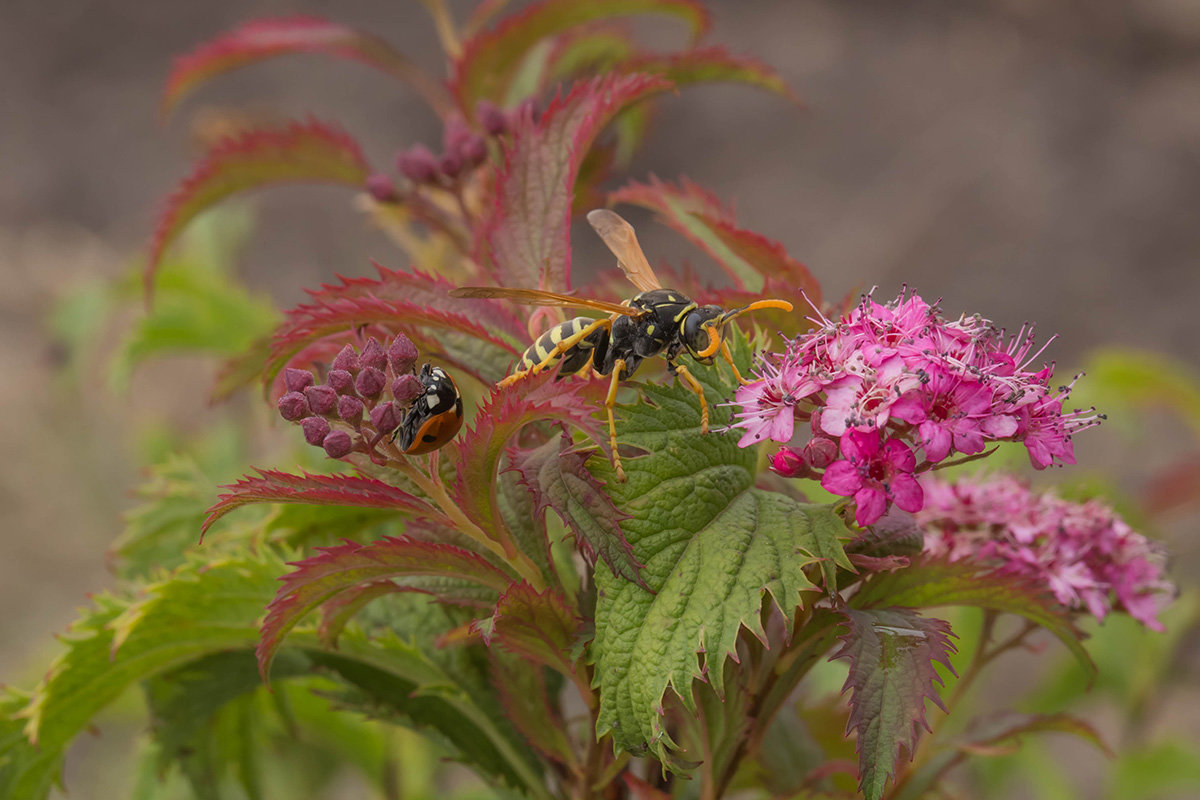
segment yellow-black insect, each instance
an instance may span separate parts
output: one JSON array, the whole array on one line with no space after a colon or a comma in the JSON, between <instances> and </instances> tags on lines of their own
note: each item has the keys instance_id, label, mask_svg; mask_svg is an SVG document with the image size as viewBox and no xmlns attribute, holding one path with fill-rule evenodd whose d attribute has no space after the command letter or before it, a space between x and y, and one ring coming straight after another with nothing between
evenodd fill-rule
<instances>
[{"instance_id":1,"label":"yellow-black insect","mask_svg":"<svg viewBox=\"0 0 1200 800\"><path fill-rule=\"evenodd\" d=\"M613 211L601 209L588 213L589 222L615 256L622 271L641 293L620 304L529 289L494 287L464 287L451 291L452 297L503 298L523 304L593 309L610 315L601 319L578 317L559 324L542 334L521 357L517 370L500 382L502 387L541 372L561 362L560 376L582 372L590 367L599 375L612 375L605 403L609 427L612 462L620 481L625 478L618 451L613 411L619 382L633 374L645 358L661 355L666 359L669 373L678 376L700 399L702 433L708 430L709 412L702 386L678 358L685 353L701 364L711 365L718 354L727 361L740 382L745 382L735 366L723 334L725 326L737 316L750 311L769 308L793 310L790 302L768 298L728 312L717 305L700 305L677 290L663 288L640 247L633 227Z\"/></svg>"}]
</instances>

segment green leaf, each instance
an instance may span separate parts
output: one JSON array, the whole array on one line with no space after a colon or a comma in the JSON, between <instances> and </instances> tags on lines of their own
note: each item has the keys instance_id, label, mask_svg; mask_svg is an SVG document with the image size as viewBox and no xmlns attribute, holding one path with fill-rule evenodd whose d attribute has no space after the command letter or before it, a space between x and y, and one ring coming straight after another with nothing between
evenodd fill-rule
<instances>
[{"instance_id":1,"label":"green leaf","mask_svg":"<svg viewBox=\"0 0 1200 800\"><path fill-rule=\"evenodd\" d=\"M95 605L62 637L66 647L18 716L24 720L28 742L12 743L15 752L6 761L11 767L0 772L0 797L42 797L48 778L58 772L65 747L87 725L93 716L132 684L216 651L252 648L257 638L256 622L282 568L282 562L265 556L254 559L223 559L202 566L194 561L172 576L147 586L137 600L104 595L96 598ZM21 753L23 748L36 746L39 757Z\"/></svg>"},{"instance_id":2,"label":"green leaf","mask_svg":"<svg viewBox=\"0 0 1200 800\"><path fill-rule=\"evenodd\" d=\"M155 278L155 305L136 316L125 335L111 366L110 382L119 389L126 389L135 367L156 356L193 353L223 357L236 356L270 333L280 319L269 297L252 295L230 272L232 254L220 253L226 260L222 263L207 262L188 238L189 250L180 258L166 260ZM224 229L218 229L213 235L220 235Z\"/></svg>"},{"instance_id":3,"label":"green leaf","mask_svg":"<svg viewBox=\"0 0 1200 800\"><path fill-rule=\"evenodd\" d=\"M950 669L950 656L955 649L949 638L952 634L948 622L924 618L909 609L891 608L864 611L845 609L847 629L842 638L842 648L830 658L850 660L850 668L844 689L852 691L847 731L857 730L860 781L858 786L868 800L880 800L903 752L913 755L920 727L928 727L925 717L925 701L930 700L946 711L933 685L943 682L933 666L938 662Z\"/></svg>"},{"instance_id":4,"label":"green leaf","mask_svg":"<svg viewBox=\"0 0 1200 800\"><path fill-rule=\"evenodd\" d=\"M694 49L667 55L653 55L635 56L618 65L619 71L647 73L664 76L680 87L701 83L720 82L736 82L756 87L781 96L799 106L799 100L779 74L763 63L750 57L734 55L721 46Z\"/></svg>"},{"instance_id":5,"label":"green leaf","mask_svg":"<svg viewBox=\"0 0 1200 800\"><path fill-rule=\"evenodd\" d=\"M1082 635L1067 612L1057 605L1044 587L1031 584L1028 580L984 570L965 562L924 561L895 572L874 575L851 600L851 605L860 609L881 605L926 608L945 606L970 606L1016 614L1050 631L1073 653L1092 681L1096 671L1095 665L1081 643Z\"/></svg>"},{"instance_id":6,"label":"green leaf","mask_svg":"<svg viewBox=\"0 0 1200 800\"><path fill-rule=\"evenodd\" d=\"M606 464L593 464L593 471L606 478L616 506L630 518L621 523L643 568L646 589L597 566L596 636L591 652L601 699L597 734L611 733L617 746L638 752L649 747L662 759L672 744L661 719L664 692L670 687L690 709L692 702L692 680L706 675L719 677L743 627L762 639L761 612L765 594L791 619L804 593L817 591L803 569L815 561L815 527L826 525L827 508L800 505L787 496L754 488L756 452L737 448L736 436L698 432L699 408L695 393L679 385L643 387L640 402L617 409L618 440L645 451L647 455L625 459L628 482L616 484ZM696 367L694 373L711 401L732 394L732 387L719 378L717 369ZM729 423L730 411L720 405L711 409L714 430ZM736 360L749 357L744 340L738 338Z\"/></svg>"},{"instance_id":7,"label":"green leaf","mask_svg":"<svg viewBox=\"0 0 1200 800\"><path fill-rule=\"evenodd\" d=\"M500 653L495 649L489 649L492 678L507 717L522 735L540 752L570 768L576 768L576 759L566 732L566 724L558 710L558 703L551 703L543 669L531 668L527 661Z\"/></svg>"}]
</instances>

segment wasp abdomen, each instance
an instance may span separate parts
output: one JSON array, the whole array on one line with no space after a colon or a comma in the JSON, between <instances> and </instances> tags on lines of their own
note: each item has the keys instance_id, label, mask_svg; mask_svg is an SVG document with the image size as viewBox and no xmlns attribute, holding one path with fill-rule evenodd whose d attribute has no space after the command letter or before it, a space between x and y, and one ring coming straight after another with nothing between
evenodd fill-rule
<instances>
[{"instance_id":1,"label":"wasp abdomen","mask_svg":"<svg viewBox=\"0 0 1200 800\"><path fill-rule=\"evenodd\" d=\"M576 337L597 321L593 318L585 317L578 317L558 324L543 333L524 353L519 366L519 370L529 370L551 358L551 354L564 342ZM554 356L552 360L563 360L560 376L577 373L592 361L596 348L603 350L607 340L607 330L601 327Z\"/></svg>"}]
</instances>

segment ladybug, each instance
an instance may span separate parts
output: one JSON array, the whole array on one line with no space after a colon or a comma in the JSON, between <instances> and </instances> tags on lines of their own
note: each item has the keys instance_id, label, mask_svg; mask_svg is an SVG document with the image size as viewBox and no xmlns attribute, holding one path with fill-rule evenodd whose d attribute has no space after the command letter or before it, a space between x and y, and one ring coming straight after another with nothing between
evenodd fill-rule
<instances>
[{"instance_id":1,"label":"ladybug","mask_svg":"<svg viewBox=\"0 0 1200 800\"><path fill-rule=\"evenodd\" d=\"M457 434L463 423L463 404L461 395L454 381L446 371L427 362L417 376L425 392L414 400L394 435L402 452L407 455L418 455L434 451L445 445Z\"/></svg>"}]
</instances>

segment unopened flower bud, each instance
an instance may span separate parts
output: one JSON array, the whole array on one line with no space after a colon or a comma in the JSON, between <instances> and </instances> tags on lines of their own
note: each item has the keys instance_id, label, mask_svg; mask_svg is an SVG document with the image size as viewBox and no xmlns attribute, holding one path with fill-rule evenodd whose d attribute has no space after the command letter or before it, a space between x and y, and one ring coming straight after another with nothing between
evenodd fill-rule
<instances>
[{"instance_id":1,"label":"unopened flower bud","mask_svg":"<svg viewBox=\"0 0 1200 800\"><path fill-rule=\"evenodd\" d=\"M508 130L508 121L506 115L494 104L486 100L481 100L476 107L476 117L482 127L489 135L496 136L501 135Z\"/></svg>"},{"instance_id":2,"label":"unopened flower bud","mask_svg":"<svg viewBox=\"0 0 1200 800\"><path fill-rule=\"evenodd\" d=\"M387 356L379 342L373 337L368 340L359 357L360 364L365 367L371 367L381 370L385 369L387 365Z\"/></svg>"},{"instance_id":3,"label":"unopened flower bud","mask_svg":"<svg viewBox=\"0 0 1200 800\"><path fill-rule=\"evenodd\" d=\"M329 457L334 458L341 458L349 454L353 449L353 441L350 435L346 431L338 430L329 433L322 441L322 446Z\"/></svg>"},{"instance_id":4,"label":"unopened flower bud","mask_svg":"<svg viewBox=\"0 0 1200 800\"><path fill-rule=\"evenodd\" d=\"M812 433L819 436L823 435L823 431L821 427L821 423L822 409L818 408L811 411L810 426Z\"/></svg>"},{"instance_id":5,"label":"unopened flower bud","mask_svg":"<svg viewBox=\"0 0 1200 800\"><path fill-rule=\"evenodd\" d=\"M456 178L462 170L463 166L463 162L461 156L457 153L444 153L438 161L438 167L445 176L451 179Z\"/></svg>"},{"instance_id":6,"label":"unopened flower bud","mask_svg":"<svg viewBox=\"0 0 1200 800\"><path fill-rule=\"evenodd\" d=\"M302 392L307 387L313 385L314 381L314 377L312 373L306 370L291 368L284 369L284 380L286 388L290 392Z\"/></svg>"},{"instance_id":7,"label":"unopened flower bud","mask_svg":"<svg viewBox=\"0 0 1200 800\"><path fill-rule=\"evenodd\" d=\"M296 421L308 414L309 410L306 398L301 392L293 391L285 394L280 398L277 404L280 415L286 420L291 421Z\"/></svg>"},{"instance_id":8,"label":"unopened flower bud","mask_svg":"<svg viewBox=\"0 0 1200 800\"><path fill-rule=\"evenodd\" d=\"M347 344L338 354L334 359L331 365L334 370L345 370L353 373L357 371L360 367L358 355L353 346Z\"/></svg>"},{"instance_id":9,"label":"unopened flower bud","mask_svg":"<svg viewBox=\"0 0 1200 800\"><path fill-rule=\"evenodd\" d=\"M412 372L419 354L417 348L407 336L402 333L397 335L388 350L388 358L394 374L399 375Z\"/></svg>"},{"instance_id":10,"label":"unopened flower bud","mask_svg":"<svg viewBox=\"0 0 1200 800\"><path fill-rule=\"evenodd\" d=\"M401 152L397 157L396 166L398 171L415 184L425 184L434 182L437 178L438 166L437 160L431 151L423 145L418 144L406 151Z\"/></svg>"},{"instance_id":11,"label":"unopened flower bud","mask_svg":"<svg viewBox=\"0 0 1200 800\"><path fill-rule=\"evenodd\" d=\"M473 167L477 166L483 162L487 156L487 150L486 145L482 137L474 134L470 138L463 141L459 146L457 152L466 165Z\"/></svg>"},{"instance_id":12,"label":"unopened flower bud","mask_svg":"<svg viewBox=\"0 0 1200 800\"><path fill-rule=\"evenodd\" d=\"M809 467L802 454L791 448L781 448L771 459L771 470L784 477L803 477L809 473Z\"/></svg>"},{"instance_id":13,"label":"unopened flower bud","mask_svg":"<svg viewBox=\"0 0 1200 800\"><path fill-rule=\"evenodd\" d=\"M804 447L803 454L806 461L813 469L823 469L835 461L838 456L838 444L830 438L819 436L811 439Z\"/></svg>"},{"instance_id":14,"label":"unopened flower bud","mask_svg":"<svg viewBox=\"0 0 1200 800\"><path fill-rule=\"evenodd\" d=\"M361 400L353 396L346 395L338 398L337 409L337 414L341 419L354 424L358 423L362 418L364 411L364 405Z\"/></svg>"},{"instance_id":15,"label":"unopened flower bud","mask_svg":"<svg viewBox=\"0 0 1200 800\"><path fill-rule=\"evenodd\" d=\"M366 181L366 188L369 194L377 201L383 203L391 203L396 202L399 198L396 188L392 180L388 175L381 173L376 173L369 176Z\"/></svg>"},{"instance_id":16,"label":"unopened flower bud","mask_svg":"<svg viewBox=\"0 0 1200 800\"><path fill-rule=\"evenodd\" d=\"M366 367L359 374L356 379L355 385L358 393L364 397L370 398L379 395L383 390L387 383L386 376L381 370L374 367Z\"/></svg>"},{"instance_id":17,"label":"unopened flower bud","mask_svg":"<svg viewBox=\"0 0 1200 800\"><path fill-rule=\"evenodd\" d=\"M302 420L301 423L305 438L308 443L315 446L320 446L327 435L330 433L331 429L329 422L322 417L315 416L311 416Z\"/></svg>"},{"instance_id":18,"label":"unopened flower bud","mask_svg":"<svg viewBox=\"0 0 1200 800\"><path fill-rule=\"evenodd\" d=\"M392 392L397 402L405 405L409 404L423 393L424 389L421 383L417 377L411 373L403 374L396 378L392 385Z\"/></svg>"},{"instance_id":19,"label":"unopened flower bud","mask_svg":"<svg viewBox=\"0 0 1200 800\"><path fill-rule=\"evenodd\" d=\"M327 384L340 394L352 394L354 391L354 377L352 373L343 369L334 369L329 372L327 376Z\"/></svg>"},{"instance_id":20,"label":"unopened flower bud","mask_svg":"<svg viewBox=\"0 0 1200 800\"><path fill-rule=\"evenodd\" d=\"M473 136L473 132L471 130L461 118L455 117L445 124L443 135L443 148L444 152L457 152L464 142Z\"/></svg>"},{"instance_id":21,"label":"unopened flower bud","mask_svg":"<svg viewBox=\"0 0 1200 800\"><path fill-rule=\"evenodd\" d=\"M402 419L401 413L391 401L376 405L370 412L371 423L378 433L387 434L398 428Z\"/></svg>"},{"instance_id":22,"label":"unopened flower bud","mask_svg":"<svg viewBox=\"0 0 1200 800\"><path fill-rule=\"evenodd\" d=\"M334 388L326 385L308 386L304 391L304 395L308 402L309 407L314 414L325 415L332 413L336 407L337 399L337 393Z\"/></svg>"}]
</instances>

